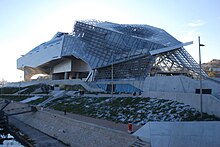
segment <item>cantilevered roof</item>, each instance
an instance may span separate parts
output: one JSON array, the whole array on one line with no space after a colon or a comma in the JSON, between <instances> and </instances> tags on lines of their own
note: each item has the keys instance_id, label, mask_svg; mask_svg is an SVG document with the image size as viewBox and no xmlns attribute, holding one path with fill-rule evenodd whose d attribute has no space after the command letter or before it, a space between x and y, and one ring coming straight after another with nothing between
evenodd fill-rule
<instances>
[{"instance_id":1,"label":"cantilevered roof","mask_svg":"<svg viewBox=\"0 0 220 147\"><path fill-rule=\"evenodd\" d=\"M150 51L150 54L153 55L159 54L174 50L181 48L184 46L188 45L193 44L192 40L191 42L184 43L180 43L176 45L167 47L154 50Z\"/></svg>"}]
</instances>

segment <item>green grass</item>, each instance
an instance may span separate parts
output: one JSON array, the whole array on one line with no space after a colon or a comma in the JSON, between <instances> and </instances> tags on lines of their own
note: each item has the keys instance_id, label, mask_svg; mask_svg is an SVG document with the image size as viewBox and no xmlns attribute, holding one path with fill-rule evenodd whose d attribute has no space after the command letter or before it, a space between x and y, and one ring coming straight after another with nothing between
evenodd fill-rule
<instances>
[{"instance_id":1,"label":"green grass","mask_svg":"<svg viewBox=\"0 0 220 147\"><path fill-rule=\"evenodd\" d=\"M19 87L4 87L0 88L0 90L1 94L13 94L19 91Z\"/></svg>"},{"instance_id":2,"label":"green grass","mask_svg":"<svg viewBox=\"0 0 220 147\"><path fill-rule=\"evenodd\" d=\"M30 96L16 95L0 95L0 98L5 99L16 101L18 101L18 102L30 97Z\"/></svg>"}]
</instances>

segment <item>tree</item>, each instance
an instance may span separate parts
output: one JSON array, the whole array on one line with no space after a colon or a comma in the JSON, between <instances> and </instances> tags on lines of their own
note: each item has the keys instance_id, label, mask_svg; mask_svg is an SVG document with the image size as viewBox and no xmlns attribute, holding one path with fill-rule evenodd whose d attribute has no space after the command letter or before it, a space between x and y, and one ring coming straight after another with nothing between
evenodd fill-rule
<instances>
[{"instance_id":1,"label":"tree","mask_svg":"<svg viewBox=\"0 0 220 147\"><path fill-rule=\"evenodd\" d=\"M215 77L215 75L214 71L209 71L208 74L209 77Z\"/></svg>"},{"instance_id":2,"label":"tree","mask_svg":"<svg viewBox=\"0 0 220 147\"><path fill-rule=\"evenodd\" d=\"M4 87L4 85L8 82L2 78L2 80L0 82L0 87Z\"/></svg>"}]
</instances>

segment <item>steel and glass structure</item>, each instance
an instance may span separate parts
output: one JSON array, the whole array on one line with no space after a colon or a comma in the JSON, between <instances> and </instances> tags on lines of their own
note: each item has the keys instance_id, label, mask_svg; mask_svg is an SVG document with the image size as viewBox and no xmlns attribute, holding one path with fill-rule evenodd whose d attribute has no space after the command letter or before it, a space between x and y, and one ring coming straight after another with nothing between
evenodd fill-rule
<instances>
[{"instance_id":1,"label":"steel and glass structure","mask_svg":"<svg viewBox=\"0 0 220 147\"><path fill-rule=\"evenodd\" d=\"M164 30L162 29L147 25L131 24L118 24L110 22L103 22L95 20L84 20L82 21L76 21L72 33L63 33L59 32L49 41L38 46L17 60L17 68L23 70L25 79L27 81L35 74L44 73L52 76L53 79L67 79L80 78L86 80L93 80L97 81L102 80L110 80L112 77L112 66L114 69L114 80L127 79L144 79L148 76L160 75L181 74L196 76L199 74L199 66L189 53L183 47L192 43L193 42L183 43L177 40ZM203 76L207 76L205 72L201 71Z\"/></svg>"}]
</instances>

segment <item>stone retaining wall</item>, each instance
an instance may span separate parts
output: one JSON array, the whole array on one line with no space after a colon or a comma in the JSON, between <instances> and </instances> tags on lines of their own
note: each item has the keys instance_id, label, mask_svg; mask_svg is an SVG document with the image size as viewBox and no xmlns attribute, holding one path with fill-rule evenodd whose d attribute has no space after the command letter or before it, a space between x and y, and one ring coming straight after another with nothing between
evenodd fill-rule
<instances>
[{"instance_id":1,"label":"stone retaining wall","mask_svg":"<svg viewBox=\"0 0 220 147\"><path fill-rule=\"evenodd\" d=\"M40 110L39 111L35 113L31 113L21 114L16 116L12 116L31 126L65 143L75 147L76 146L92 147L93 146L107 146L119 146L121 147L126 146L126 147L130 145L135 142L136 138L124 132L118 131L111 129L99 126L94 124L83 122L69 118L68 118L64 116ZM25 104L16 103L12 103L6 108L9 109L15 107L23 106Z\"/></svg>"}]
</instances>

